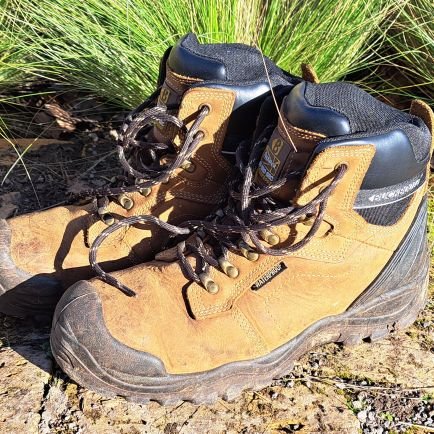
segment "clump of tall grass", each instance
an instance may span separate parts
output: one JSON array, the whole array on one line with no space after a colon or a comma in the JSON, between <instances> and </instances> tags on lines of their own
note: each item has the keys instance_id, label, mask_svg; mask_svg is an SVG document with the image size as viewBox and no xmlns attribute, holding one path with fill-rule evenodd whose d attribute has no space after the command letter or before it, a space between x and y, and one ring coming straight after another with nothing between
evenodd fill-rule
<instances>
[{"instance_id":1,"label":"clump of tall grass","mask_svg":"<svg viewBox=\"0 0 434 434\"><path fill-rule=\"evenodd\" d=\"M387 43L391 48L397 54L395 63L400 72L406 79L400 90L408 94L416 93L425 98L432 103L434 102L434 3L430 0L413 0L408 3L396 20L387 39Z\"/></svg>"},{"instance_id":2,"label":"clump of tall grass","mask_svg":"<svg viewBox=\"0 0 434 434\"><path fill-rule=\"evenodd\" d=\"M213 0L205 2L207 7L200 8L201 1L169 0L158 2L147 0L126 1L110 0L60 0L56 2L49 0L10 0L9 5L10 13L14 15L15 30L24 45L31 40L34 60L43 64L39 74L107 98L125 106L134 106L153 90L158 73L159 61L167 46L175 43L179 36L192 30L203 34L203 38L224 41L230 36L235 39L242 34L238 27L249 18L240 19L241 0Z\"/></svg>"},{"instance_id":3,"label":"clump of tall grass","mask_svg":"<svg viewBox=\"0 0 434 434\"><path fill-rule=\"evenodd\" d=\"M366 74L362 82L367 84L371 88L376 90L396 101L404 101L415 97L425 99L429 104L433 104L434 100L434 7L432 0L408 0L403 3L401 8L392 13L382 27L384 39L381 49L377 53L376 67Z\"/></svg>"},{"instance_id":4,"label":"clump of tall grass","mask_svg":"<svg viewBox=\"0 0 434 434\"><path fill-rule=\"evenodd\" d=\"M25 74L25 70L26 58L27 48L22 45L19 36L12 31L11 30L7 15L6 3L4 0L0 5L0 92L21 83Z\"/></svg>"},{"instance_id":5,"label":"clump of tall grass","mask_svg":"<svg viewBox=\"0 0 434 434\"><path fill-rule=\"evenodd\" d=\"M22 88L26 81L30 79L32 71L38 68L32 61L30 53L31 49L29 44L24 44L19 35L12 30L9 13L7 8L8 3L4 0L0 4L0 137L4 137L8 129L8 124L12 117L2 109L4 104L11 106L20 104L18 95L17 88Z\"/></svg>"},{"instance_id":6,"label":"clump of tall grass","mask_svg":"<svg viewBox=\"0 0 434 434\"><path fill-rule=\"evenodd\" d=\"M42 64L39 74L110 99L123 106L130 107L137 104L152 91L157 77L159 59L167 46L174 43L179 36L190 31L197 33L201 42L242 42L258 45L283 68L297 72L301 61L312 63L323 80L334 80L353 70L363 68L369 60L368 50L378 25L390 11L394 0L355 0L349 3L338 0L265 0L166 0L159 2L152 0L121 1L117 0L10 0L8 4L9 13L13 16L14 30L24 45L31 41L34 61Z\"/></svg>"},{"instance_id":7,"label":"clump of tall grass","mask_svg":"<svg viewBox=\"0 0 434 434\"><path fill-rule=\"evenodd\" d=\"M373 60L373 52L372 47L380 44L383 36L378 34L378 27L396 6L394 1L382 0L353 1L329 0L307 1L302 0L286 1L271 0L266 8L260 42L261 47L283 68L288 69L298 68L300 62L310 63L315 69L321 81L332 81L341 78L345 75L364 68Z\"/></svg>"}]
</instances>

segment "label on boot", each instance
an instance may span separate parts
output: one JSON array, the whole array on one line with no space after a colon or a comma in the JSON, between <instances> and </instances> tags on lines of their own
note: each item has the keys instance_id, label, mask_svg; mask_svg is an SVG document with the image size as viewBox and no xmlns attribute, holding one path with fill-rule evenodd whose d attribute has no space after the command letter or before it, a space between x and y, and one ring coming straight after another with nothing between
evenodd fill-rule
<instances>
[{"instance_id":1,"label":"label on boot","mask_svg":"<svg viewBox=\"0 0 434 434\"><path fill-rule=\"evenodd\" d=\"M290 145L284 141L280 135L276 130L270 139L264 151L258 166L257 174L261 180L267 184L269 184L279 178L283 171L288 165L289 156L293 151Z\"/></svg>"},{"instance_id":2,"label":"label on boot","mask_svg":"<svg viewBox=\"0 0 434 434\"><path fill-rule=\"evenodd\" d=\"M268 283L275 277L286 269L287 269L287 266L283 263L285 262L281 262L277 264L272 268L257 281L251 286L252 291L253 290L257 290L261 288Z\"/></svg>"},{"instance_id":3,"label":"label on boot","mask_svg":"<svg viewBox=\"0 0 434 434\"><path fill-rule=\"evenodd\" d=\"M255 183L260 186L269 185L282 178L286 178L287 182L279 189L272 193L273 197L283 201L287 201L293 198L300 182L300 178L303 172L313 150L317 144L324 136L320 134L299 129L289 123L284 112L282 112L277 125L265 148L258 165L255 176Z\"/></svg>"},{"instance_id":4,"label":"label on boot","mask_svg":"<svg viewBox=\"0 0 434 434\"><path fill-rule=\"evenodd\" d=\"M180 105L183 94L194 84L204 81L201 79L192 77L188 77L177 74L168 67L167 67L165 80L162 86L158 100L159 103L163 105Z\"/></svg>"}]
</instances>

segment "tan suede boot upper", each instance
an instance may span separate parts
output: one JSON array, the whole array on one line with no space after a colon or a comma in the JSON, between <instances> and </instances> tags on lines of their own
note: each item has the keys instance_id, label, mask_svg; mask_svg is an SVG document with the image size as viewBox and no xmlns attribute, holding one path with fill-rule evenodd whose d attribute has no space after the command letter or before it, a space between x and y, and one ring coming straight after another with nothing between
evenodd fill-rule
<instances>
[{"instance_id":1,"label":"tan suede boot upper","mask_svg":"<svg viewBox=\"0 0 434 434\"><path fill-rule=\"evenodd\" d=\"M428 263L425 229L428 162L432 148L433 114L426 104L416 101L411 110L421 118L403 114L380 103L355 87L339 83L335 85L298 85L284 101L278 126L270 138L260 160L254 183L250 185L248 165L243 168L242 184L230 204L239 202L236 215L253 226L267 220L267 213L254 214L256 220L246 217L240 208L247 197L244 188L256 194L257 207L278 206L279 211L273 219L299 215L292 224L270 224L267 230L240 230L250 241L229 249L223 260L217 246L236 225L229 206L224 217L216 216L215 225L203 223L204 234L196 233L184 243L158 256L159 260L114 273L114 277L137 294L129 298L113 286L97 279L78 283L65 294L56 311L52 335L52 346L62 368L78 382L106 394L122 394L141 402L149 398L165 402L183 398L203 403L210 396L230 396L228 390L239 391L246 387L259 387L285 372L294 358L316 345L332 341L355 341L384 334L392 327L412 321L423 303L427 285ZM371 104L374 110L381 112L385 127L367 126L375 132L363 133L353 132L363 104ZM400 171L380 176L373 171L379 164L390 165L394 158L402 162ZM404 170L410 174L410 180L392 187L373 188L374 181L405 177ZM388 155L389 160L379 159L387 149L400 145L409 157ZM268 193L263 191L284 179L286 185ZM316 115L318 124L314 131L305 127ZM278 203L260 201L260 196L276 196ZM104 344L97 350L90 329ZM326 99L331 92L332 111L326 113ZM340 104L348 113L348 123L337 110ZM303 175L296 189L292 171ZM338 102L347 95L361 104ZM198 274L192 279L186 260ZM313 108L307 120L303 117L307 108ZM79 316L80 309L86 309L86 318ZM122 365L113 361L113 357L122 358ZM361 124L372 122L368 114ZM278 254L276 249L287 249L288 253ZM237 229L232 230L234 243ZM301 153L294 153L293 144ZM63 360L66 353L71 361Z\"/></svg>"},{"instance_id":2,"label":"tan suede boot upper","mask_svg":"<svg viewBox=\"0 0 434 434\"><path fill-rule=\"evenodd\" d=\"M226 180L231 177L231 164L220 154L226 127L232 109L235 97L234 93L224 90L201 88L192 88L185 93L179 111L179 118L187 123L193 121L201 104L208 104L212 109L201 125L204 136L193 155L188 170L177 169L167 183L154 186L146 197L139 192L128 194L135 204L130 210L126 210L115 200L111 201L105 212L118 219L139 214L151 214L163 220L178 224L186 220L204 216L226 198ZM59 278L64 278L66 269L72 271L71 279L65 279L65 285L80 278L85 278L89 273L89 247L100 232L107 226L98 215L96 201L84 206L57 207L43 212L36 212L14 218L8 221L11 231L11 256L17 266L31 274L46 273L54 273ZM100 252L102 261L112 263L113 267L120 268L115 264L118 260L123 259L119 264L125 266L151 258L163 243L165 234L152 227L147 229L131 227L108 241ZM83 270L83 274L76 275Z\"/></svg>"},{"instance_id":3,"label":"tan suede boot upper","mask_svg":"<svg viewBox=\"0 0 434 434\"><path fill-rule=\"evenodd\" d=\"M271 78L269 83L259 51L240 44L232 54L230 45L200 45L192 34L185 37L173 48L163 66L164 77L158 97L157 109L140 106L127 120L121 132L120 144L123 154L127 146L138 148L148 160L152 154L140 150L140 146L166 145L168 153L156 146L154 152L158 157L159 167L154 158L150 163L143 163L142 156L135 160L142 164L154 164L151 172L164 171L163 175L154 182L154 178L138 177L137 173L143 173L131 162L126 171L140 187L119 196L110 191L120 191L123 187L100 194L101 198L89 201L86 205L57 207L49 210L20 216L0 223L0 294L14 290L18 299L37 297L37 304L44 304L39 297L46 296L41 289L45 287L58 294L51 308L61 294L58 287L65 288L78 280L92 277L92 271L89 262L89 249L102 231L109 225L128 217L140 215L150 215L176 225L191 219L203 218L225 201L229 183L233 173L233 165L225 154L235 154L235 145L240 140L248 140L254 130L256 117L262 101L267 95L271 86L283 85L292 86L290 78L269 61ZM107 270L115 270L148 260L163 247L170 234L151 224L128 226L108 239L99 251L99 258ZM244 78L234 60L247 55L255 59L255 68ZM5 298L0 298L0 311L19 316L24 315L4 305ZM241 117L246 121L245 125L234 124L234 119ZM186 158L178 163L179 155ZM101 205L103 197L107 200Z\"/></svg>"}]
</instances>

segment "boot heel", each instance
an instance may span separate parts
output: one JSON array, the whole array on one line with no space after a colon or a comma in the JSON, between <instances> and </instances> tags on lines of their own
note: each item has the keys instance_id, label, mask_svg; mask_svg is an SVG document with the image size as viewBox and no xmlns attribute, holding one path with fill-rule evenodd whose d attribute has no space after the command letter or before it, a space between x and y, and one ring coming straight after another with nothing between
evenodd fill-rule
<instances>
[{"instance_id":1,"label":"boot heel","mask_svg":"<svg viewBox=\"0 0 434 434\"><path fill-rule=\"evenodd\" d=\"M341 335L338 341L347 344L356 344L363 340L376 341L396 330L404 329L413 323L424 306L427 298L429 279L429 268L430 262L426 231L427 205L425 200L421 207L410 231L378 278L348 309L341 317Z\"/></svg>"}]
</instances>

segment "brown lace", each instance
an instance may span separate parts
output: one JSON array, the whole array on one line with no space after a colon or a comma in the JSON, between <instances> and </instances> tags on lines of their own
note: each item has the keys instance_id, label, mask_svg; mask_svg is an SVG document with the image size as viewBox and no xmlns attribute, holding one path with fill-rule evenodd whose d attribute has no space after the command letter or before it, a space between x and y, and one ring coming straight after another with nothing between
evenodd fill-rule
<instances>
[{"instance_id":1,"label":"brown lace","mask_svg":"<svg viewBox=\"0 0 434 434\"><path fill-rule=\"evenodd\" d=\"M76 195L74 199L80 199L92 197L96 200L98 212L103 220L107 206L112 200L128 193L149 191L152 187L168 180L175 170L179 168L188 161L203 136L200 126L204 119L209 114L209 107L205 105L199 108L197 116L191 127L187 129L183 122L175 116L168 113L174 107L161 106L147 107L148 103L144 103L128 116L121 129L117 148L119 161L127 176L122 176L117 179L122 185L114 187L108 187L92 190L85 190ZM157 124L163 128L170 124L174 125L182 141L181 147L176 151L173 144L150 142L147 139L149 132ZM138 167L134 168L131 163L133 160ZM161 162L164 156L164 163Z\"/></svg>"},{"instance_id":2,"label":"brown lace","mask_svg":"<svg viewBox=\"0 0 434 434\"><path fill-rule=\"evenodd\" d=\"M210 266L222 270L222 259L227 261L229 250L245 256L251 254L266 254L276 256L288 255L302 248L314 237L320 226L323 219L328 199L346 172L347 166L342 164L336 168L333 180L312 200L302 207L282 206L273 199L270 194L279 188L287 181L283 178L266 187L257 187L253 181L255 173L261 153L269 135L267 130L255 144L249 156L245 143L238 148L236 164L240 171L239 181L233 183L228 203L225 209L205 220L190 220L179 226L172 225L150 215L136 216L124 219L106 229L97 237L90 250L90 264L98 276L104 281L116 287L129 296L134 296L135 292L123 284L118 279L103 271L97 261L97 251L106 238L119 229L139 223L152 223L176 235L191 236L186 240L179 242L176 248L177 256L185 276L190 280L206 286ZM282 225L292 225L307 217L315 220L304 238L288 247L276 248L265 245L261 240L260 233ZM191 254L197 258L195 269L186 258Z\"/></svg>"}]
</instances>

